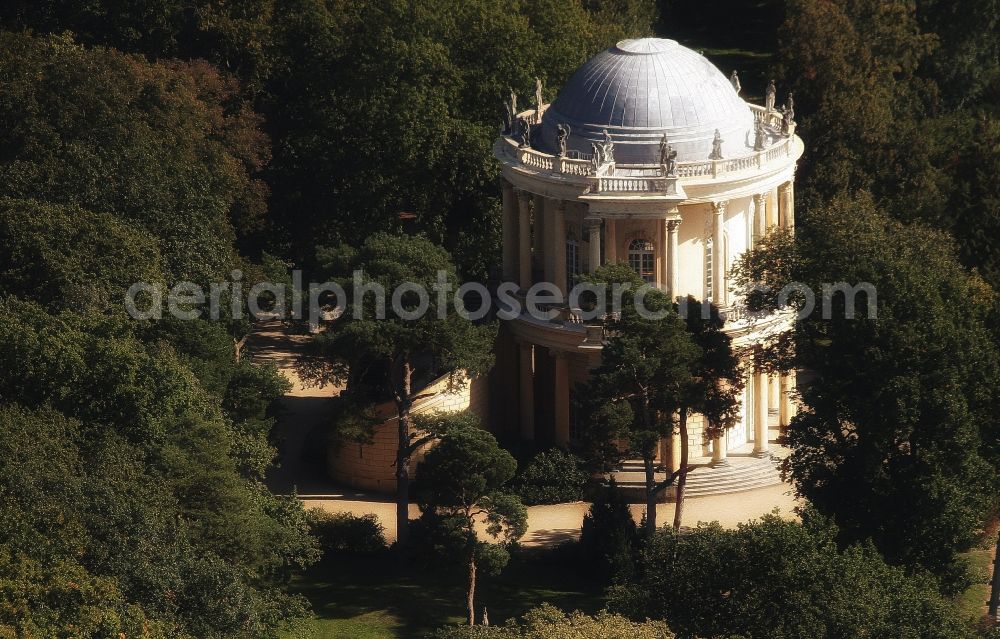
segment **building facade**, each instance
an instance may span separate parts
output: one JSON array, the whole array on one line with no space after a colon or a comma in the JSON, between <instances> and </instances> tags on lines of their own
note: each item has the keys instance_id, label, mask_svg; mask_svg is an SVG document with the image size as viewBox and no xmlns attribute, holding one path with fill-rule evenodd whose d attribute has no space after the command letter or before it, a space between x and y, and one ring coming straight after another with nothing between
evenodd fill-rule
<instances>
[{"instance_id":1,"label":"building facade","mask_svg":"<svg viewBox=\"0 0 1000 639\"><path fill-rule=\"evenodd\" d=\"M775 227L794 228L794 171L804 146L795 133L792 101L777 109L772 83L764 107L751 104L739 97L739 86L701 55L670 40L649 38L622 41L588 61L574 74L553 103L519 111L512 95L506 127L493 148L503 175L503 280L517 284L521 297L538 282L551 282L564 300L553 305L555 319L537 318L525 313L505 323L498 346L498 372L505 397L497 417L515 428L522 439L565 445L572 439L576 420L573 391L600 362L603 334L601 323L584 320L568 297L576 275L616 261L629 264L646 280L676 297L690 296L716 304L726 315L725 329L737 346L751 346L790 326L790 317L777 315L749 322L729 281L734 261ZM724 464L728 450L752 444L756 455L768 454L768 413L776 411L783 426L794 411L792 377L749 373L739 423L716 441L706 441L697 418L690 426L691 449ZM661 453L664 462L676 469L678 441L664 441Z\"/></svg>"}]
</instances>

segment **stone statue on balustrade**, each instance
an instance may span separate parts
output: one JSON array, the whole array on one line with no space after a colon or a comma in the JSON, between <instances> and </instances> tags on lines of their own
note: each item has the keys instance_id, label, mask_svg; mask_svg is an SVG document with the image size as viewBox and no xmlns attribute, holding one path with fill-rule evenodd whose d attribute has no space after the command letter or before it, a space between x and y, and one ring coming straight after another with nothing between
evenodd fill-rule
<instances>
[{"instance_id":1,"label":"stone statue on balustrade","mask_svg":"<svg viewBox=\"0 0 1000 639\"><path fill-rule=\"evenodd\" d=\"M737 95L739 95L742 89L741 83L738 74L736 70L733 70L730 77L730 81Z\"/></svg>"},{"instance_id":2,"label":"stone statue on balustrade","mask_svg":"<svg viewBox=\"0 0 1000 639\"><path fill-rule=\"evenodd\" d=\"M535 123L537 124L541 122L541 118L543 102L542 92L543 86L540 78L536 77L535 98L536 107L535 112Z\"/></svg>"},{"instance_id":3,"label":"stone statue on balustrade","mask_svg":"<svg viewBox=\"0 0 1000 639\"><path fill-rule=\"evenodd\" d=\"M787 116L789 123L794 123L795 112L794 111L794 94L790 91L786 102Z\"/></svg>"},{"instance_id":4,"label":"stone statue on balustrade","mask_svg":"<svg viewBox=\"0 0 1000 639\"><path fill-rule=\"evenodd\" d=\"M601 153L600 148L597 143L591 143L592 148L591 165L594 174L596 175L602 163L601 160Z\"/></svg>"},{"instance_id":5,"label":"stone statue on balustrade","mask_svg":"<svg viewBox=\"0 0 1000 639\"><path fill-rule=\"evenodd\" d=\"M780 111L782 115L781 128L781 132L783 136L789 136L791 131L790 127L791 123L790 113L787 104L781 107Z\"/></svg>"},{"instance_id":6,"label":"stone statue on balustrade","mask_svg":"<svg viewBox=\"0 0 1000 639\"><path fill-rule=\"evenodd\" d=\"M677 173L677 163L676 161L677 153L668 142L666 134L663 134L659 148L659 156L661 168L664 175L668 177L675 177Z\"/></svg>"},{"instance_id":7,"label":"stone statue on balustrade","mask_svg":"<svg viewBox=\"0 0 1000 639\"><path fill-rule=\"evenodd\" d=\"M602 163L614 163L614 143L607 129L602 129L603 140L601 149Z\"/></svg>"},{"instance_id":8,"label":"stone statue on balustrade","mask_svg":"<svg viewBox=\"0 0 1000 639\"><path fill-rule=\"evenodd\" d=\"M506 102L504 104L505 110L503 124L503 134L512 135L516 132L514 130L515 122L515 115L511 110L511 104Z\"/></svg>"},{"instance_id":9,"label":"stone statue on balustrade","mask_svg":"<svg viewBox=\"0 0 1000 639\"><path fill-rule=\"evenodd\" d=\"M763 121L759 120L755 122L754 151L761 151L765 149L767 144L767 133Z\"/></svg>"},{"instance_id":10,"label":"stone statue on balustrade","mask_svg":"<svg viewBox=\"0 0 1000 639\"><path fill-rule=\"evenodd\" d=\"M556 134L558 150L558 156L562 157L566 155L567 149L567 143L571 130L568 125L558 124L556 128Z\"/></svg>"},{"instance_id":11,"label":"stone statue on balustrade","mask_svg":"<svg viewBox=\"0 0 1000 639\"><path fill-rule=\"evenodd\" d=\"M722 146L723 142L720 131L716 129L714 134L714 138L712 144L712 151L709 157L710 160L722 160L723 158Z\"/></svg>"},{"instance_id":12,"label":"stone statue on balustrade","mask_svg":"<svg viewBox=\"0 0 1000 639\"><path fill-rule=\"evenodd\" d=\"M776 85L774 80L772 79L767 86L765 96L765 106L767 111L771 112L775 110L776 93Z\"/></svg>"},{"instance_id":13,"label":"stone statue on balustrade","mask_svg":"<svg viewBox=\"0 0 1000 639\"><path fill-rule=\"evenodd\" d=\"M531 123L529 117L520 117L518 120L521 143L519 144L522 148L531 146Z\"/></svg>"}]
</instances>

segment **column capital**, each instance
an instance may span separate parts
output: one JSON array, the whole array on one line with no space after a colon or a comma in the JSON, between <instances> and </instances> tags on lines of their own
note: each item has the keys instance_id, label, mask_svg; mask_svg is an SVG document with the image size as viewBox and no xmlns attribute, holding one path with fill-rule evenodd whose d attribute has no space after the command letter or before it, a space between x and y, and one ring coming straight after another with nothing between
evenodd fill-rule
<instances>
[{"instance_id":1,"label":"column capital","mask_svg":"<svg viewBox=\"0 0 1000 639\"><path fill-rule=\"evenodd\" d=\"M765 193L757 193L752 196L754 201L755 206L759 207L763 207L764 203L765 203L767 194Z\"/></svg>"},{"instance_id":2,"label":"column capital","mask_svg":"<svg viewBox=\"0 0 1000 639\"><path fill-rule=\"evenodd\" d=\"M525 205L526 205L530 202L533 195L532 193L523 189L515 187L515 192L519 200Z\"/></svg>"},{"instance_id":3,"label":"column capital","mask_svg":"<svg viewBox=\"0 0 1000 639\"><path fill-rule=\"evenodd\" d=\"M676 232L681 224L682 220L678 218L676 219L666 219L667 230L671 232Z\"/></svg>"},{"instance_id":4,"label":"column capital","mask_svg":"<svg viewBox=\"0 0 1000 639\"><path fill-rule=\"evenodd\" d=\"M717 215L721 215L725 214L728 204L729 200L722 200L720 201L713 201L712 204L713 212Z\"/></svg>"}]
</instances>

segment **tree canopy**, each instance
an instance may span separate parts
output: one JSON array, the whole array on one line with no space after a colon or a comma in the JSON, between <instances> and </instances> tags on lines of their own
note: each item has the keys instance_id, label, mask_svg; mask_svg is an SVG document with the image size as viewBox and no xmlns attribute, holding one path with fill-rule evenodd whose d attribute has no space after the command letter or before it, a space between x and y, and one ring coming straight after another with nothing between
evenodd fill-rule
<instances>
[{"instance_id":1,"label":"tree canopy","mask_svg":"<svg viewBox=\"0 0 1000 639\"><path fill-rule=\"evenodd\" d=\"M799 389L803 406L787 430L792 453L786 466L800 494L837 522L844 538L853 541L871 538L891 560L920 565L945 575L956 551L968 546L997 504L997 411L994 388L998 382L998 352L986 323L996 295L977 277L968 274L956 260L954 246L942 232L891 220L868 196L837 199L829 205L811 210L811 226L797 232L794 243L788 235L772 235L742 261L744 283L763 282L772 292L758 302L773 304L781 287L790 282L802 282L816 292L816 308L796 326L793 362L778 356L779 365L796 366L815 375ZM869 293L853 291L822 293L837 282L872 285ZM780 353L788 344L780 342L773 348Z\"/></svg>"}]
</instances>

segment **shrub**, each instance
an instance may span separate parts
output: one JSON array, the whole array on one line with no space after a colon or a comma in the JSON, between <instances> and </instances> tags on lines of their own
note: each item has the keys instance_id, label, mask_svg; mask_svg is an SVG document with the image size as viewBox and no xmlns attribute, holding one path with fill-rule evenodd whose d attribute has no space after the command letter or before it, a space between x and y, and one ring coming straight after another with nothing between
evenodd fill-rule
<instances>
[{"instance_id":1,"label":"shrub","mask_svg":"<svg viewBox=\"0 0 1000 639\"><path fill-rule=\"evenodd\" d=\"M899 568L888 565L872 545L838 548L835 527L817 520L807 511L803 523L784 521L773 515L729 531L715 524L678 535L669 529L660 529L644 547L640 573L633 583L612 589L610 609L635 618L666 618L675 630L685 636L714 637L741 635L751 639L834 639L863 636L872 639L968 639L973 634L959 619L952 604L942 597L933 578L909 575Z\"/></svg>"},{"instance_id":2,"label":"shrub","mask_svg":"<svg viewBox=\"0 0 1000 639\"><path fill-rule=\"evenodd\" d=\"M462 626L443 629L433 635L434 639L673 639L673 635L662 621L633 622L624 617L604 612L592 617L576 612L567 614L548 604L543 605L529 612L519 620L512 620L501 626Z\"/></svg>"},{"instance_id":3,"label":"shrub","mask_svg":"<svg viewBox=\"0 0 1000 639\"><path fill-rule=\"evenodd\" d=\"M363 554L377 553L387 548L384 528L375 515L369 514L359 516L349 513L332 513L312 508L309 512L309 523L312 534L316 536L324 553L337 552Z\"/></svg>"},{"instance_id":4,"label":"shrub","mask_svg":"<svg viewBox=\"0 0 1000 639\"><path fill-rule=\"evenodd\" d=\"M637 528L629 507L612 478L606 490L600 492L584 518L581 531L580 547L584 562L602 582L607 583L625 581L633 576L635 555L638 545L638 537Z\"/></svg>"},{"instance_id":5,"label":"shrub","mask_svg":"<svg viewBox=\"0 0 1000 639\"><path fill-rule=\"evenodd\" d=\"M584 470L582 458L557 448L537 453L519 472L514 481L514 488L525 505L552 504L579 501L583 499L584 491L590 479L589 474Z\"/></svg>"}]
</instances>

